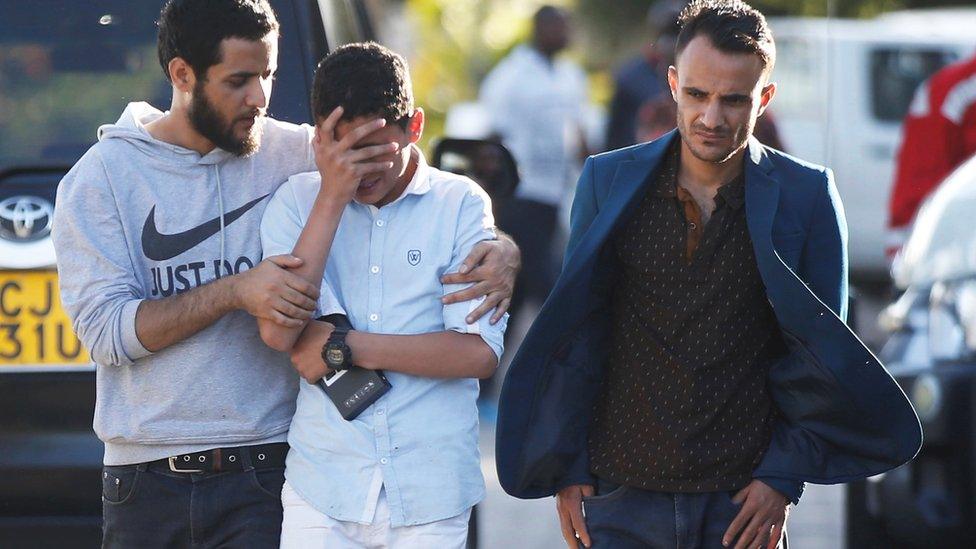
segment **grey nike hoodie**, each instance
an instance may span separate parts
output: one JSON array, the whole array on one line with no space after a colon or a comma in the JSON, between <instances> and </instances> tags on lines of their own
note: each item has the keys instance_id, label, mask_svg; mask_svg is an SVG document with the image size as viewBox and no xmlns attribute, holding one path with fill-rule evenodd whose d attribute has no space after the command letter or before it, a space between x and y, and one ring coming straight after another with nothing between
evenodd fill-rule
<instances>
[{"instance_id":1,"label":"grey nike hoodie","mask_svg":"<svg viewBox=\"0 0 976 549\"><path fill-rule=\"evenodd\" d=\"M135 313L141 301L165 298L256 266L262 257L259 230L261 218L272 192L291 175L314 169L309 127L263 119L263 142L258 152L242 159L218 148L205 155L154 139L143 125L164 114L145 103L131 103L116 124L100 127L97 142L64 177L58 190L52 234L57 256L62 301L74 328L96 364L96 403L93 428L105 445L105 465L138 463L210 448L284 441L294 408L298 379L285 356L263 345L254 317L237 310L190 338L153 354L142 345L135 332Z\"/></svg>"}]
</instances>

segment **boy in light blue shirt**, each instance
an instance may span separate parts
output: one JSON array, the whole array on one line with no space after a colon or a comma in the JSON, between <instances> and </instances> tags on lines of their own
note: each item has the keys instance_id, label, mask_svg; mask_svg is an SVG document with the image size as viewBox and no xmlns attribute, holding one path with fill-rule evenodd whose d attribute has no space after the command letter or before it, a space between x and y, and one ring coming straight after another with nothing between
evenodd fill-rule
<instances>
[{"instance_id":1,"label":"boy in light blue shirt","mask_svg":"<svg viewBox=\"0 0 976 549\"><path fill-rule=\"evenodd\" d=\"M485 496L478 446L477 378L491 376L501 355L507 317L494 324L486 317L470 325L465 320L480 301L444 305L440 298L460 287L440 283L440 275L457 270L475 243L495 237L489 197L470 179L429 167L416 144L423 130L424 111L414 108L408 71L403 57L373 43L345 45L326 57L317 69L312 100L318 125L315 143L318 171L294 176L279 189L268 206L260 229L264 254L288 252L304 260L297 272L322 288L319 314L345 313L355 329L343 337L327 322L312 322L302 330L261 321L261 337L270 347L291 353L293 364L303 378L289 437L291 449L287 459L282 547L465 547L470 509ZM315 382L330 371L321 357L324 344L346 343L355 366L384 370L393 388L352 421L346 421Z\"/></svg>"}]
</instances>

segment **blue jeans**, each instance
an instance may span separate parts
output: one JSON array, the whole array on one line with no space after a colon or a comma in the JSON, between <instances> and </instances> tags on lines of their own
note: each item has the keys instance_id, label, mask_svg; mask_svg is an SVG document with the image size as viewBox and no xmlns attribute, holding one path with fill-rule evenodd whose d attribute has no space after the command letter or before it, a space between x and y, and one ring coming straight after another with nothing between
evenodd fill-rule
<instances>
[{"instance_id":1,"label":"blue jeans","mask_svg":"<svg viewBox=\"0 0 976 549\"><path fill-rule=\"evenodd\" d=\"M248 462L242 471L214 473L174 473L158 466L146 464L103 467L103 548L196 548L215 547L278 548L282 519L281 490L284 479L284 468L254 469Z\"/></svg>"},{"instance_id":2,"label":"blue jeans","mask_svg":"<svg viewBox=\"0 0 976 549\"><path fill-rule=\"evenodd\" d=\"M730 501L736 492L677 493L655 492L619 485L600 479L595 496L582 499L586 525L594 549L724 549L721 542L724 534L739 510L739 506Z\"/></svg>"}]
</instances>

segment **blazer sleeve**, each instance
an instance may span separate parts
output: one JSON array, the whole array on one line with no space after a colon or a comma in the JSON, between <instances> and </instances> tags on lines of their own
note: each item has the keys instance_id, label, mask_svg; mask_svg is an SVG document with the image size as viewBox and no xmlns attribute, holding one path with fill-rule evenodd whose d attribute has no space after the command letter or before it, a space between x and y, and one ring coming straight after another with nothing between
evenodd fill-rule
<instances>
[{"instance_id":1,"label":"blazer sleeve","mask_svg":"<svg viewBox=\"0 0 976 549\"><path fill-rule=\"evenodd\" d=\"M794 505L798 504L800 498L805 486L805 482L782 478L770 477L756 477L756 478L783 495Z\"/></svg>"}]
</instances>

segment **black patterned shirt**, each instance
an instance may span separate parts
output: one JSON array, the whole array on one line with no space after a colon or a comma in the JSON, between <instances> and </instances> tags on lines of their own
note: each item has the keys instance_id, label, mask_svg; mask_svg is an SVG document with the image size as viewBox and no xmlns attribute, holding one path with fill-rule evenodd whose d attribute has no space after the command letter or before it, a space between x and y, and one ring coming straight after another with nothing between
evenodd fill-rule
<instances>
[{"instance_id":1,"label":"black patterned shirt","mask_svg":"<svg viewBox=\"0 0 976 549\"><path fill-rule=\"evenodd\" d=\"M611 294L612 336L601 395L597 402L589 446L592 473L614 482L654 491L693 492L732 490L744 487L768 446L773 408L765 383L770 362L784 351L778 325L766 297L746 224L743 174L718 189L715 211L705 227L701 227L701 213L692 197L676 184L680 140L672 148L659 173L653 174L641 203L610 241L618 264L618 279Z\"/></svg>"}]
</instances>

